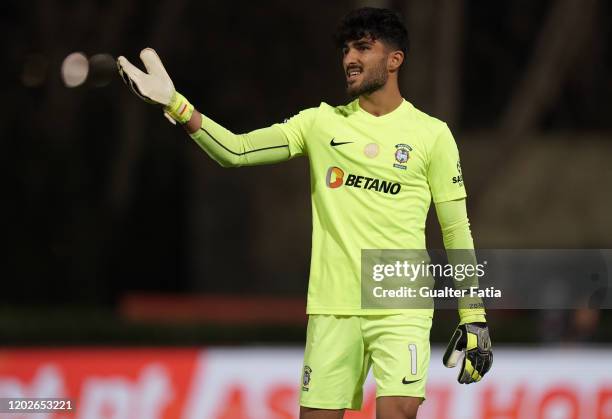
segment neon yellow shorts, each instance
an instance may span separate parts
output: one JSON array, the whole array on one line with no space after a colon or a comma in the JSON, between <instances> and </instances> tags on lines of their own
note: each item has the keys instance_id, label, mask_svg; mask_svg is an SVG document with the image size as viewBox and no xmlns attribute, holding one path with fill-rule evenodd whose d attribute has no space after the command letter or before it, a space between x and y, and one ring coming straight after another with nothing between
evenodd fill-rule
<instances>
[{"instance_id":1,"label":"neon yellow shorts","mask_svg":"<svg viewBox=\"0 0 612 419\"><path fill-rule=\"evenodd\" d=\"M360 409L363 398L363 385L371 365L377 387L376 396L408 396L425 398L425 390L430 357L429 335L433 318L428 316L405 313L406 314L354 316L320 315L309 315L301 388L300 406L325 409Z\"/></svg>"}]
</instances>

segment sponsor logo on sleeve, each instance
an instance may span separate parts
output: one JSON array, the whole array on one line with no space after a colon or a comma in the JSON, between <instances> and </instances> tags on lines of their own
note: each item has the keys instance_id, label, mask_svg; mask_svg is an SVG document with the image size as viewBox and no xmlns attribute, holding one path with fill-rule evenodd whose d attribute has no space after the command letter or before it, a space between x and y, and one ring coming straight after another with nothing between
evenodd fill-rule
<instances>
[{"instance_id":1,"label":"sponsor logo on sleeve","mask_svg":"<svg viewBox=\"0 0 612 419\"><path fill-rule=\"evenodd\" d=\"M461 166L460 161L457 161L457 166L458 176L456 176L452 177L452 183L455 184L459 184L459 186L462 186L463 184L463 178Z\"/></svg>"}]
</instances>

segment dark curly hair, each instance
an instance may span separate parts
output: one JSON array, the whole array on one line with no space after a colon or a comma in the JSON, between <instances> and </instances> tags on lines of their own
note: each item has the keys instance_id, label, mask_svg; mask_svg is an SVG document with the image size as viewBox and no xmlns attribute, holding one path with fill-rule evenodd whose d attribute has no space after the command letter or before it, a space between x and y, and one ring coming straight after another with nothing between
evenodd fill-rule
<instances>
[{"instance_id":1,"label":"dark curly hair","mask_svg":"<svg viewBox=\"0 0 612 419\"><path fill-rule=\"evenodd\" d=\"M350 12L343 17L339 24L334 38L337 47L341 49L350 41L354 41L365 37L369 37L380 40L401 51L407 56L409 49L409 39L407 30L399 14L389 9L368 7L363 7Z\"/></svg>"}]
</instances>

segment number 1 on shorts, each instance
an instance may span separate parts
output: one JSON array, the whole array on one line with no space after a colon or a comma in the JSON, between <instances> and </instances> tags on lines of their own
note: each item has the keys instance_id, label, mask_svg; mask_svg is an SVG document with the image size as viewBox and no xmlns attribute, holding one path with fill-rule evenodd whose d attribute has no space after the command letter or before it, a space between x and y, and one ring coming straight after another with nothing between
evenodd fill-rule
<instances>
[{"instance_id":1,"label":"number 1 on shorts","mask_svg":"<svg viewBox=\"0 0 612 419\"><path fill-rule=\"evenodd\" d=\"M410 351L411 367L411 374L416 376L417 372L417 345L412 343L408 345L409 353Z\"/></svg>"}]
</instances>

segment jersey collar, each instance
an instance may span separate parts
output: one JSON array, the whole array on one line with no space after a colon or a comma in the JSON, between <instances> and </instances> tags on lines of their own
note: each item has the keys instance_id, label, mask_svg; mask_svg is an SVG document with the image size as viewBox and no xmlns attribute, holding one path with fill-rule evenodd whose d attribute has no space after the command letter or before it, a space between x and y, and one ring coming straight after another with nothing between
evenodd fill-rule
<instances>
[{"instance_id":1,"label":"jersey collar","mask_svg":"<svg viewBox=\"0 0 612 419\"><path fill-rule=\"evenodd\" d=\"M407 101L403 99L401 104L393 111L381 116L375 116L361 108L359 104L359 100L358 98L354 100L353 104L358 114L372 122L385 122L396 119L399 115L400 117L404 112L410 108L411 104Z\"/></svg>"}]
</instances>

